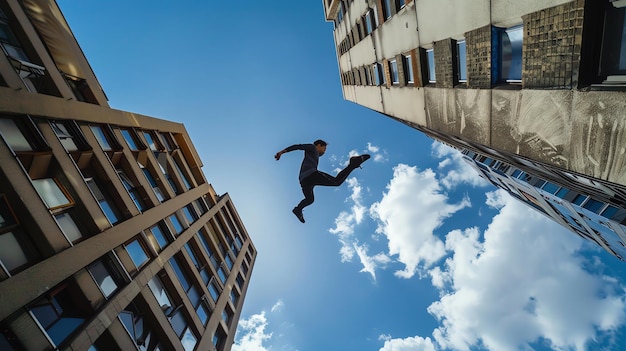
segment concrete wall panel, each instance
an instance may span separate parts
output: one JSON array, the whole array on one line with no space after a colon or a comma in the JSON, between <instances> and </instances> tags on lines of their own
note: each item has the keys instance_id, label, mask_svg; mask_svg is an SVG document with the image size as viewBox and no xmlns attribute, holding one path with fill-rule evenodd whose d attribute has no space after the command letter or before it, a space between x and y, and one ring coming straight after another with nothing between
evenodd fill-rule
<instances>
[{"instance_id":1,"label":"concrete wall panel","mask_svg":"<svg viewBox=\"0 0 626 351\"><path fill-rule=\"evenodd\" d=\"M416 2L416 7L417 19L420 41L425 44L448 38L460 39L465 32L490 24L489 6L490 0L421 0Z\"/></svg>"},{"instance_id":2,"label":"concrete wall panel","mask_svg":"<svg viewBox=\"0 0 626 351\"><path fill-rule=\"evenodd\" d=\"M425 111L424 88L415 88L405 87L399 88L393 87L390 89L382 89L382 93L384 109L384 113L405 120L421 125L425 125L427 124Z\"/></svg>"},{"instance_id":3,"label":"concrete wall panel","mask_svg":"<svg viewBox=\"0 0 626 351\"><path fill-rule=\"evenodd\" d=\"M489 118L490 90L466 89L442 89L426 87L425 92L427 126L432 129L443 131L450 134L483 144L487 144L490 139L490 123Z\"/></svg>"},{"instance_id":4,"label":"concrete wall panel","mask_svg":"<svg viewBox=\"0 0 626 351\"><path fill-rule=\"evenodd\" d=\"M377 61L374 48L374 43L370 36L355 45L348 53L343 56L348 58L350 67L349 69L364 66L368 66L372 64Z\"/></svg>"},{"instance_id":5,"label":"concrete wall panel","mask_svg":"<svg viewBox=\"0 0 626 351\"><path fill-rule=\"evenodd\" d=\"M383 106L381 93L381 89L386 90L385 88L376 87L372 86L354 86L355 99L353 102L364 106L377 111L383 111Z\"/></svg>"},{"instance_id":6,"label":"concrete wall panel","mask_svg":"<svg viewBox=\"0 0 626 351\"><path fill-rule=\"evenodd\" d=\"M579 141L571 144L571 156L570 169L575 171L620 184L626 184L626 122L624 118L624 111L626 111L626 92L606 92L597 91L593 92L578 92L574 93L572 117L572 140Z\"/></svg>"},{"instance_id":7,"label":"concrete wall panel","mask_svg":"<svg viewBox=\"0 0 626 351\"><path fill-rule=\"evenodd\" d=\"M491 11L492 23L497 26L507 27L512 25L521 24L522 20L521 16L547 8L571 2L571 0L501 0L491 0ZM456 2L465 2L460 0Z\"/></svg>"},{"instance_id":8,"label":"concrete wall panel","mask_svg":"<svg viewBox=\"0 0 626 351\"><path fill-rule=\"evenodd\" d=\"M372 34L374 40L376 51L377 60L388 59L400 53L407 52L420 46L417 30L417 21L415 13L415 7L411 7L396 14L391 20L380 25Z\"/></svg>"},{"instance_id":9,"label":"concrete wall panel","mask_svg":"<svg viewBox=\"0 0 626 351\"><path fill-rule=\"evenodd\" d=\"M493 90L492 107L492 146L499 149L551 164L567 168L570 156L572 91L536 90L510 91L504 90Z\"/></svg>"}]
</instances>

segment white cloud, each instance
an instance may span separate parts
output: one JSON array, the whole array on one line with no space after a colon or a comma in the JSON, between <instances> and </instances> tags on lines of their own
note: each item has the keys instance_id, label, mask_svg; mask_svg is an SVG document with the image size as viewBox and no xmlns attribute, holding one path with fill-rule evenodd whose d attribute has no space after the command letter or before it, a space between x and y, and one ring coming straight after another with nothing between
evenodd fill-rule
<instances>
[{"instance_id":1,"label":"white cloud","mask_svg":"<svg viewBox=\"0 0 626 351\"><path fill-rule=\"evenodd\" d=\"M355 242L354 233L354 227L362 222L367 209L361 202L361 196L362 188L357 179L353 177L348 179L346 182L351 191L351 195L348 199L352 204L349 211L341 211L335 220L335 228L329 229L330 233L337 235L342 246L340 250L341 258L342 262L347 262L351 261L355 253L353 246Z\"/></svg>"},{"instance_id":2,"label":"white cloud","mask_svg":"<svg viewBox=\"0 0 626 351\"><path fill-rule=\"evenodd\" d=\"M272 306L271 311L272 312L281 311L284 305L284 304L281 298Z\"/></svg>"},{"instance_id":3,"label":"white cloud","mask_svg":"<svg viewBox=\"0 0 626 351\"><path fill-rule=\"evenodd\" d=\"M405 265L405 269L394 273L399 277L410 278L417 272L420 267L427 268L442 258L445 254L444 243L432 232L441 225L443 220L463 208L470 206L469 200L465 199L457 204L450 204L446 195L442 193L442 189L437 180L434 172L429 169L419 172L416 167L400 164L394 168L394 175L380 201L373 204L370 208L370 215L379 221L377 232L385 235L388 240L389 256L398 255L398 261Z\"/></svg>"},{"instance_id":4,"label":"white cloud","mask_svg":"<svg viewBox=\"0 0 626 351\"><path fill-rule=\"evenodd\" d=\"M543 216L501 192L490 196L491 203L504 205L484 233L484 242L480 242L480 232L475 228L451 231L446 238L446 249L454 253L447 259L444 267L431 270L434 285L439 288L442 296L427 309L442 323L432 334L442 349L469 350L474 346L480 345L490 350L516 350L528 348L530 343L545 340L555 350L585 350L588 342L613 331L624 324L626 303L624 289L615 279L592 274L584 269L580 240Z\"/></svg>"},{"instance_id":5,"label":"white cloud","mask_svg":"<svg viewBox=\"0 0 626 351\"><path fill-rule=\"evenodd\" d=\"M360 271L364 273L369 273L374 281L376 280L376 270L380 267L384 267L392 261L387 255L381 252L373 256L369 256L368 253L369 248L366 244L360 245L354 242L354 250L357 254L363 267Z\"/></svg>"},{"instance_id":6,"label":"white cloud","mask_svg":"<svg viewBox=\"0 0 626 351\"><path fill-rule=\"evenodd\" d=\"M440 172L446 174L441 179L441 184L447 189L452 189L461 184L468 184L474 187L481 187L489 185L487 181L479 176L476 170L475 170L463 160L462 154L458 151L442 143L434 142L431 147L433 155L443 160L439 163L438 168ZM447 170L446 168L452 168Z\"/></svg>"},{"instance_id":7,"label":"white cloud","mask_svg":"<svg viewBox=\"0 0 626 351\"><path fill-rule=\"evenodd\" d=\"M385 342L383 347L378 351L435 351L435 346L433 342L429 337L423 338L418 336L414 337L410 337L402 339L391 339L391 337L385 334Z\"/></svg>"},{"instance_id":8,"label":"white cloud","mask_svg":"<svg viewBox=\"0 0 626 351\"><path fill-rule=\"evenodd\" d=\"M272 336L272 332L266 334L265 329L268 324L268 322L265 316L265 311L261 312L261 313L252 315L247 319L243 319L239 321L236 340L232 347L232 351L267 351L270 349L263 345L265 341L270 340ZM243 335L238 335L243 332Z\"/></svg>"}]
</instances>

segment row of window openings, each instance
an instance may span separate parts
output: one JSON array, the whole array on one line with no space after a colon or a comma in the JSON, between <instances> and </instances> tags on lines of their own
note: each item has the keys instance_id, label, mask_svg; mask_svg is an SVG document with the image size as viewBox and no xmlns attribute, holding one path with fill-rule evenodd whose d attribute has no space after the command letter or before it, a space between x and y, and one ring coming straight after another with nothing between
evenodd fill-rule
<instances>
[{"instance_id":1,"label":"row of window openings","mask_svg":"<svg viewBox=\"0 0 626 351\"><path fill-rule=\"evenodd\" d=\"M5 196L0 196L0 264L5 272L9 276L22 270L38 260L37 250L20 225ZM149 242L155 251L159 252L184 230L179 216L186 219L188 226L199 218L199 213L204 215L208 210L203 199L199 198L181 209L178 213L170 215L167 219L170 227L163 221L145 231ZM69 196L54 179L45 178L32 181L36 190L52 212L74 204ZM76 243L83 239L83 233L69 211L65 210L64 212L53 212L54 217L59 227L69 242ZM104 199L99 202L102 209L110 220L114 219L115 212L108 202ZM168 233L174 233L173 237Z\"/></svg>"},{"instance_id":2,"label":"row of window openings","mask_svg":"<svg viewBox=\"0 0 626 351\"><path fill-rule=\"evenodd\" d=\"M339 44L338 49L339 54L342 55L355 45L373 32L380 24L376 5L372 5L349 32L349 35ZM393 15L392 2L397 12L406 6L406 0L383 0L381 4L383 11L384 21L388 21ZM338 25L342 21L344 10L343 2L340 7L339 13L335 24Z\"/></svg>"},{"instance_id":3,"label":"row of window openings","mask_svg":"<svg viewBox=\"0 0 626 351\"><path fill-rule=\"evenodd\" d=\"M86 311L76 314L75 294L61 288L52 289L52 293L34 303L30 310L55 345L59 345L83 323L86 318L76 318L82 315L86 317ZM122 286L131 280L128 272L120 262L116 254L112 252L101 259L89 265L87 269L104 296L107 300ZM192 290L188 277L183 272L177 259L172 257L170 263L180 282L193 304L200 319L205 325L208 314L207 306L197 300L197 290ZM138 269L148 261L148 256L138 238L125 245L125 249ZM168 309L172 308L169 298L164 293L163 285L158 277L154 277L149 284L150 288L161 306ZM208 289L214 302L218 299L221 292L221 286L216 283L215 279L211 277L208 281ZM229 325L233 315L232 308L228 307L222 314L225 324ZM171 316L164 310L170 319L174 328L181 323L174 310ZM229 295L233 306L237 305L239 293L233 289ZM223 285L228 277L221 265L217 272ZM238 288L242 290L245 278L239 273L236 280ZM187 242L186 249L193 261L199 261ZM214 256L205 239L202 240L210 256ZM225 263L232 270L232 262L226 258ZM198 233L199 238L205 238L202 234ZM4 215L2 222L7 223ZM164 295L168 301L162 300ZM248 274L246 268L244 275ZM180 338L184 334L179 333Z\"/></svg>"},{"instance_id":4,"label":"row of window openings","mask_svg":"<svg viewBox=\"0 0 626 351\"><path fill-rule=\"evenodd\" d=\"M510 174L510 177L522 180L546 192L554 195L562 199L571 198L570 202L573 204L609 219L614 219L619 217L620 222L624 220L625 212L624 210L601 201L596 200L589 196L578 193L573 194L572 190L554 184L539 178L533 177L525 172L515 168ZM493 170L502 175L506 175L507 171L511 170L511 166L499 161L494 160L488 157L475 155L476 160L488 166Z\"/></svg>"},{"instance_id":5,"label":"row of window openings","mask_svg":"<svg viewBox=\"0 0 626 351\"><path fill-rule=\"evenodd\" d=\"M522 43L523 35L523 26L516 26L507 29L496 28L500 47L499 54L498 66L493 68L498 69L497 80L501 82L514 83L521 82ZM467 82L467 49L465 40L458 40L455 45L456 69L456 74L455 81L459 83ZM436 83L435 54L434 49L425 49L425 62L427 78L428 83ZM367 85L382 85L385 83L384 78L383 65L375 62L373 70L375 76L373 80L369 80L367 76L361 82L365 81ZM399 84L399 78L396 60L389 60L389 73L392 80L391 84ZM412 78L413 74L411 65L404 62L405 72L407 83L413 82ZM403 55L403 61L407 60L407 55ZM412 59L409 55L408 60Z\"/></svg>"},{"instance_id":6,"label":"row of window openings","mask_svg":"<svg viewBox=\"0 0 626 351\"><path fill-rule=\"evenodd\" d=\"M169 153L179 148L169 132L143 131L143 136L147 142L147 146L140 138L138 134L134 129L121 128L121 133L131 151L141 151L149 148L153 153L161 172L165 175L176 194L180 193L179 188L173 180L168 171L169 168L173 167L180 177L186 190L193 188L191 179L184 170L182 163L184 159L179 160L178 157L171 157L171 167L168 159ZM0 118L0 132L14 152L50 150L45 140L34 123L25 120L18 124L16 120L8 118ZM78 125L73 121L51 121L50 125L61 143L68 152L83 151L91 149ZM90 128L102 150L106 152L121 151L122 147L109 125L91 125ZM184 157L181 153L180 158Z\"/></svg>"},{"instance_id":7,"label":"row of window openings","mask_svg":"<svg viewBox=\"0 0 626 351\"><path fill-rule=\"evenodd\" d=\"M46 68L34 63L27 54L23 46L18 40L10 25L8 17L0 8L0 49L9 60L28 92L53 93L45 88ZM94 95L85 79L62 72L60 72L65 81L74 94L75 98L79 101L98 104L97 100ZM52 95L59 95L58 92Z\"/></svg>"},{"instance_id":8,"label":"row of window openings","mask_svg":"<svg viewBox=\"0 0 626 351\"><path fill-rule=\"evenodd\" d=\"M24 135L15 120L7 118L0 118L0 131L14 151L19 153L23 151L31 151L35 149ZM81 133L79 128L75 123L51 122L52 128L68 151L79 150L73 137L68 137L74 129L74 133ZM119 221L119 217L107 198L106 193L101 191L96 184L97 180L90 177L84 177L86 182L101 206L110 222L114 224ZM144 211L146 207L142 198L140 188L119 168L117 171L121 181L139 210ZM138 162L139 166L155 194L159 202L165 201L165 197L151 173L145 166ZM94 135L104 150L111 150L108 134L102 126L91 126ZM178 190L176 184L165 170L167 166L167 159L159 154L157 162L161 170L168 180L173 189ZM171 159L187 190L191 188L190 181L179 165L179 161L175 158ZM30 129L36 131L36 127L28 117L29 123L23 123L25 128L30 125ZM131 137L131 130L123 130L123 134L131 140L135 140ZM168 134L160 133L164 140L171 139ZM42 138L37 144L45 144ZM152 132L144 132L148 137ZM172 144L167 142L168 150ZM81 144L86 145L86 141ZM78 139L84 140L84 137Z\"/></svg>"}]
</instances>

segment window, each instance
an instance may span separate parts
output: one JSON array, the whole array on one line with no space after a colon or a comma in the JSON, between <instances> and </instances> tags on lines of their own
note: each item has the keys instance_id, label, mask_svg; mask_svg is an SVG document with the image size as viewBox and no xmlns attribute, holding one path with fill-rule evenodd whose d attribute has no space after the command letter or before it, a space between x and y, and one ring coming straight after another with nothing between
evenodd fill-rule
<instances>
[{"instance_id":1,"label":"window","mask_svg":"<svg viewBox=\"0 0 626 351\"><path fill-rule=\"evenodd\" d=\"M72 218L70 214L65 212L66 213L59 213L54 215L55 218L59 226L69 241L74 242L81 240L83 236L80 230Z\"/></svg>"},{"instance_id":2,"label":"window","mask_svg":"<svg viewBox=\"0 0 626 351\"><path fill-rule=\"evenodd\" d=\"M162 192L151 173L150 170L145 167L140 163L138 163L139 167L141 168L144 175L146 179L152 188L159 202L164 202L165 198Z\"/></svg>"},{"instance_id":3,"label":"window","mask_svg":"<svg viewBox=\"0 0 626 351\"><path fill-rule=\"evenodd\" d=\"M188 205L184 207L183 206L182 211L189 224L193 223L194 221L198 219L198 217L193 206L192 205Z\"/></svg>"},{"instance_id":4,"label":"window","mask_svg":"<svg viewBox=\"0 0 626 351\"><path fill-rule=\"evenodd\" d=\"M384 17L385 20L389 19L392 15L391 2L391 0L382 0L383 11Z\"/></svg>"},{"instance_id":5,"label":"window","mask_svg":"<svg viewBox=\"0 0 626 351\"><path fill-rule=\"evenodd\" d=\"M158 134L160 138L163 145L165 146L168 151L172 151L177 148L177 146L172 137L170 133L160 132Z\"/></svg>"},{"instance_id":6,"label":"window","mask_svg":"<svg viewBox=\"0 0 626 351\"><path fill-rule=\"evenodd\" d=\"M39 299L30 306L29 310L42 328L43 328L54 344L58 346L64 341L76 330L81 326L91 311L84 307L89 304L84 302L84 297L80 295L80 289L72 285L65 284L60 287L55 289L50 293Z\"/></svg>"},{"instance_id":7,"label":"window","mask_svg":"<svg viewBox=\"0 0 626 351\"><path fill-rule=\"evenodd\" d=\"M171 326L179 337L185 351L193 351L195 347L197 342L197 338L194 333L189 327L188 321L186 317L183 313L183 309L179 309L170 319Z\"/></svg>"},{"instance_id":8,"label":"window","mask_svg":"<svg viewBox=\"0 0 626 351\"><path fill-rule=\"evenodd\" d=\"M601 209L605 206L605 203L589 198L587 202L583 205L583 208L587 209L590 211L595 213L599 213Z\"/></svg>"},{"instance_id":9,"label":"window","mask_svg":"<svg viewBox=\"0 0 626 351\"><path fill-rule=\"evenodd\" d=\"M196 267L200 267L199 261L196 255L189 242L187 242L184 246L192 261Z\"/></svg>"},{"instance_id":10,"label":"window","mask_svg":"<svg viewBox=\"0 0 626 351\"><path fill-rule=\"evenodd\" d=\"M121 129L121 133L124 138L130 149L135 151L137 150L141 150L145 149L145 146L140 141L137 136L135 131L130 129Z\"/></svg>"},{"instance_id":11,"label":"window","mask_svg":"<svg viewBox=\"0 0 626 351\"><path fill-rule=\"evenodd\" d=\"M105 256L104 258L93 263L87 268L89 272L107 300L112 294L116 292L123 283L122 277L117 270L111 259Z\"/></svg>"},{"instance_id":12,"label":"window","mask_svg":"<svg viewBox=\"0 0 626 351\"><path fill-rule=\"evenodd\" d=\"M373 21L372 14L372 10L368 10L365 16L365 23L366 35L369 35L373 30L373 26L372 19Z\"/></svg>"},{"instance_id":13,"label":"window","mask_svg":"<svg viewBox=\"0 0 626 351\"><path fill-rule=\"evenodd\" d=\"M181 178L186 189L184 190L188 190L192 188L191 182L187 175L183 170L176 159L177 158L173 158L173 162L176 169L180 177Z\"/></svg>"},{"instance_id":14,"label":"window","mask_svg":"<svg viewBox=\"0 0 626 351\"><path fill-rule=\"evenodd\" d=\"M396 9L399 10L405 7L406 5L406 1L404 0L395 0L396 4Z\"/></svg>"},{"instance_id":15,"label":"window","mask_svg":"<svg viewBox=\"0 0 626 351\"><path fill-rule=\"evenodd\" d=\"M167 291L161 280L158 276L154 276L148 283L148 285L151 291L165 315L168 316L174 309L174 307L169 296L170 295Z\"/></svg>"},{"instance_id":16,"label":"window","mask_svg":"<svg viewBox=\"0 0 626 351\"><path fill-rule=\"evenodd\" d=\"M164 229L164 225L161 221L158 224L150 228L146 231L146 235L150 244L156 252L159 252L169 244L169 237Z\"/></svg>"},{"instance_id":17,"label":"window","mask_svg":"<svg viewBox=\"0 0 626 351\"><path fill-rule=\"evenodd\" d=\"M78 148L71 133L69 131L65 124L61 122L51 122L51 126L53 130L63 146L68 151L77 151Z\"/></svg>"},{"instance_id":18,"label":"window","mask_svg":"<svg viewBox=\"0 0 626 351\"><path fill-rule=\"evenodd\" d=\"M58 183L55 178L44 178L32 180L33 186L44 202L49 209L53 210L66 207L73 205L73 202L65 190Z\"/></svg>"},{"instance_id":19,"label":"window","mask_svg":"<svg viewBox=\"0 0 626 351\"><path fill-rule=\"evenodd\" d=\"M0 133L8 145L14 152L29 151L41 151L50 149L46 141L40 133L37 127L29 117L24 117L19 119L15 119L0 117Z\"/></svg>"},{"instance_id":20,"label":"window","mask_svg":"<svg viewBox=\"0 0 626 351\"><path fill-rule=\"evenodd\" d=\"M392 84L396 85L399 84L399 77L397 63L395 59L389 61L389 68Z\"/></svg>"},{"instance_id":21,"label":"window","mask_svg":"<svg viewBox=\"0 0 626 351\"><path fill-rule=\"evenodd\" d=\"M86 79L71 75L64 72L61 72L66 82L70 88L73 92L75 96L78 101L91 103L98 104L98 102L90 88L86 80Z\"/></svg>"},{"instance_id":22,"label":"window","mask_svg":"<svg viewBox=\"0 0 626 351\"><path fill-rule=\"evenodd\" d=\"M118 169L117 172L119 177L128 193L135 204L140 211L144 211L146 207L143 200L138 188L132 180L125 174L123 170Z\"/></svg>"},{"instance_id":23,"label":"window","mask_svg":"<svg viewBox=\"0 0 626 351\"><path fill-rule=\"evenodd\" d=\"M383 71L383 67L380 63L377 63L373 64L372 68L374 75L374 82L376 86L384 85L385 83L385 76Z\"/></svg>"},{"instance_id":24,"label":"window","mask_svg":"<svg viewBox=\"0 0 626 351\"><path fill-rule=\"evenodd\" d=\"M224 332L220 326L218 326L212 340L214 348L218 350L221 348L225 341L226 337L226 333Z\"/></svg>"},{"instance_id":25,"label":"window","mask_svg":"<svg viewBox=\"0 0 626 351\"><path fill-rule=\"evenodd\" d=\"M137 239L135 239L124 246L126 250L134 264L137 269L140 269L144 264L148 262L149 258L142 243Z\"/></svg>"},{"instance_id":26,"label":"window","mask_svg":"<svg viewBox=\"0 0 626 351\"><path fill-rule=\"evenodd\" d=\"M207 212L208 210L208 208L203 198L199 198L194 201L195 207L199 212L201 215Z\"/></svg>"},{"instance_id":27,"label":"window","mask_svg":"<svg viewBox=\"0 0 626 351\"><path fill-rule=\"evenodd\" d=\"M466 54L466 40L461 40L456 43L457 51L457 66L458 76L457 78L458 82L467 82L467 77Z\"/></svg>"},{"instance_id":28,"label":"window","mask_svg":"<svg viewBox=\"0 0 626 351\"><path fill-rule=\"evenodd\" d=\"M137 347L138 351L151 351L160 350L159 342L156 335L152 331L151 321L143 317L147 314L141 312L142 308L141 309L137 302L132 301L125 309L119 313L118 318L122 323Z\"/></svg>"},{"instance_id":29,"label":"window","mask_svg":"<svg viewBox=\"0 0 626 351\"><path fill-rule=\"evenodd\" d=\"M19 224L5 197L0 194L0 261L4 268L9 272L15 273L21 268L26 266L29 262L30 252L29 248L31 247L28 242L26 237L19 227Z\"/></svg>"},{"instance_id":30,"label":"window","mask_svg":"<svg viewBox=\"0 0 626 351\"><path fill-rule=\"evenodd\" d=\"M107 151L112 150L112 147L108 137L107 136L102 126L90 126L91 129L99 144L104 151Z\"/></svg>"},{"instance_id":31,"label":"window","mask_svg":"<svg viewBox=\"0 0 626 351\"><path fill-rule=\"evenodd\" d=\"M407 84L411 84L414 83L414 78L412 60L412 56L409 54L405 54L407 55L402 55L403 61L405 80Z\"/></svg>"},{"instance_id":32,"label":"window","mask_svg":"<svg viewBox=\"0 0 626 351\"><path fill-rule=\"evenodd\" d=\"M225 284L228 277L228 275L223 268L223 267L220 266L217 271L218 275L219 276L222 283L223 284Z\"/></svg>"},{"instance_id":33,"label":"window","mask_svg":"<svg viewBox=\"0 0 626 351\"><path fill-rule=\"evenodd\" d=\"M598 71L601 79L605 79L604 83L626 83L626 3L623 1L612 1L606 5L606 10L604 18L604 27L602 33L601 58Z\"/></svg>"},{"instance_id":34,"label":"window","mask_svg":"<svg viewBox=\"0 0 626 351\"><path fill-rule=\"evenodd\" d=\"M435 60L434 54L434 50L433 49L430 49L426 50L427 65L428 71L428 82L431 83L435 83L436 81Z\"/></svg>"},{"instance_id":35,"label":"window","mask_svg":"<svg viewBox=\"0 0 626 351\"><path fill-rule=\"evenodd\" d=\"M143 133L145 138L146 138L147 144L151 151L158 152L160 151L160 147L156 144L155 140L153 137L151 132L146 131Z\"/></svg>"},{"instance_id":36,"label":"window","mask_svg":"<svg viewBox=\"0 0 626 351\"><path fill-rule=\"evenodd\" d=\"M224 310L222 312L222 319L227 326L229 326L233 316L233 312L232 311L228 305L226 305Z\"/></svg>"},{"instance_id":37,"label":"window","mask_svg":"<svg viewBox=\"0 0 626 351\"><path fill-rule=\"evenodd\" d=\"M173 214L168 217L170 221L172 224L174 231L174 235L176 236L180 234L183 230L183 227L176 214Z\"/></svg>"},{"instance_id":38,"label":"window","mask_svg":"<svg viewBox=\"0 0 626 351\"><path fill-rule=\"evenodd\" d=\"M119 211L114 205L108 194L105 197L105 193L101 191L101 188L98 184L94 178L88 177L90 178L85 178L85 181L101 208L103 212L111 224L114 225L120 221Z\"/></svg>"},{"instance_id":39,"label":"window","mask_svg":"<svg viewBox=\"0 0 626 351\"><path fill-rule=\"evenodd\" d=\"M207 287L212 298L214 302L217 302L218 299L220 294L220 290L215 281L213 278Z\"/></svg>"},{"instance_id":40,"label":"window","mask_svg":"<svg viewBox=\"0 0 626 351\"><path fill-rule=\"evenodd\" d=\"M504 29L496 28L499 38L500 49L498 53L499 55L499 71L497 76L499 82L521 82L522 76L522 55L523 33L523 27L522 25Z\"/></svg>"},{"instance_id":41,"label":"window","mask_svg":"<svg viewBox=\"0 0 626 351\"><path fill-rule=\"evenodd\" d=\"M230 299L234 306L237 306L237 303L239 299L239 295L238 292L235 291L235 289L232 289L230 295Z\"/></svg>"},{"instance_id":42,"label":"window","mask_svg":"<svg viewBox=\"0 0 626 351\"><path fill-rule=\"evenodd\" d=\"M29 92L35 92L40 91L42 80L45 74L45 68L35 64L33 64L17 39L9 24L8 17L0 9L0 49L9 59Z\"/></svg>"}]
</instances>

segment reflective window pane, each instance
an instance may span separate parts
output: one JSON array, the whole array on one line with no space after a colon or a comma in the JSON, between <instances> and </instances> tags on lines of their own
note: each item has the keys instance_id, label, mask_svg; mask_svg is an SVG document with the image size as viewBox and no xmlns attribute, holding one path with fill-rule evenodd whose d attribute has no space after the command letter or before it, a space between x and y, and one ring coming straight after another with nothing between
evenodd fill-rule
<instances>
[{"instance_id":1,"label":"reflective window pane","mask_svg":"<svg viewBox=\"0 0 626 351\"><path fill-rule=\"evenodd\" d=\"M33 149L30 144L17 126L14 120L5 118L0 118L0 132L13 151L32 151Z\"/></svg>"},{"instance_id":2,"label":"reflective window pane","mask_svg":"<svg viewBox=\"0 0 626 351\"><path fill-rule=\"evenodd\" d=\"M518 27L507 28L501 35L501 80L509 82L514 81L521 81L522 77L522 54L523 26L516 26Z\"/></svg>"},{"instance_id":3,"label":"reflective window pane","mask_svg":"<svg viewBox=\"0 0 626 351\"><path fill-rule=\"evenodd\" d=\"M5 267L10 271L23 265L29 262L26 255L22 249L13 232L8 232L0 235L0 260Z\"/></svg>"},{"instance_id":4,"label":"reflective window pane","mask_svg":"<svg viewBox=\"0 0 626 351\"><path fill-rule=\"evenodd\" d=\"M173 307L170 299L160 279L155 275L148 283L149 287L164 313L168 313L171 309Z\"/></svg>"},{"instance_id":5,"label":"reflective window pane","mask_svg":"<svg viewBox=\"0 0 626 351\"><path fill-rule=\"evenodd\" d=\"M82 238L82 235L79 229L71 217L68 213L55 214L55 218L60 227L69 240L72 242Z\"/></svg>"},{"instance_id":6,"label":"reflective window pane","mask_svg":"<svg viewBox=\"0 0 626 351\"><path fill-rule=\"evenodd\" d=\"M126 249L133 262L138 269L149 259L145 251L141 245L138 240L135 240L126 245Z\"/></svg>"},{"instance_id":7,"label":"reflective window pane","mask_svg":"<svg viewBox=\"0 0 626 351\"><path fill-rule=\"evenodd\" d=\"M126 129L122 129L121 132L126 142L131 150L137 150L139 149L132 135L131 136L131 131Z\"/></svg>"},{"instance_id":8,"label":"reflective window pane","mask_svg":"<svg viewBox=\"0 0 626 351\"><path fill-rule=\"evenodd\" d=\"M426 51L428 68L428 79L430 83L432 83L436 82L435 63L434 50L431 49Z\"/></svg>"},{"instance_id":9,"label":"reflective window pane","mask_svg":"<svg viewBox=\"0 0 626 351\"><path fill-rule=\"evenodd\" d=\"M93 131L94 135L96 138L102 149L106 151L112 149L112 148L108 140L104 131L101 126L91 126L91 130Z\"/></svg>"},{"instance_id":10,"label":"reflective window pane","mask_svg":"<svg viewBox=\"0 0 626 351\"><path fill-rule=\"evenodd\" d=\"M467 79L466 53L466 43L464 40L462 41L457 42L458 70L458 80L461 82L465 82Z\"/></svg>"},{"instance_id":11,"label":"reflective window pane","mask_svg":"<svg viewBox=\"0 0 626 351\"><path fill-rule=\"evenodd\" d=\"M102 261L98 261L90 265L88 269L89 271L100 288L105 297L109 297L117 290L118 286L114 280L109 270Z\"/></svg>"},{"instance_id":12,"label":"reflective window pane","mask_svg":"<svg viewBox=\"0 0 626 351\"><path fill-rule=\"evenodd\" d=\"M63 192L55 181L51 178L43 178L41 179L37 179L32 181L35 188L38 193L42 198L49 209L70 205L72 203L68 198Z\"/></svg>"},{"instance_id":13,"label":"reflective window pane","mask_svg":"<svg viewBox=\"0 0 626 351\"><path fill-rule=\"evenodd\" d=\"M193 351L196 345L197 341L196 337L192 331L190 330L192 329L187 328L184 334L181 339L181 344L182 342L185 351Z\"/></svg>"}]
</instances>

